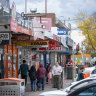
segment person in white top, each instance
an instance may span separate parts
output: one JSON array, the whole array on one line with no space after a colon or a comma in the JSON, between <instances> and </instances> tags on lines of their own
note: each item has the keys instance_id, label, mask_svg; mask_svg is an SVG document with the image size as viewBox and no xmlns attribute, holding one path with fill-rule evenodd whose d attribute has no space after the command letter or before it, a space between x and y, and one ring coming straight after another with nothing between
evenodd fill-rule
<instances>
[{"instance_id":1,"label":"person in white top","mask_svg":"<svg viewBox=\"0 0 96 96\"><path fill-rule=\"evenodd\" d=\"M54 81L53 84L54 82L53 87L56 85L56 88L59 89L60 89L60 87L61 81L60 83L61 79L62 67L60 66L58 62L55 62L57 63L53 66L52 70L53 80ZM54 84L55 84L55 85L54 86Z\"/></svg>"}]
</instances>

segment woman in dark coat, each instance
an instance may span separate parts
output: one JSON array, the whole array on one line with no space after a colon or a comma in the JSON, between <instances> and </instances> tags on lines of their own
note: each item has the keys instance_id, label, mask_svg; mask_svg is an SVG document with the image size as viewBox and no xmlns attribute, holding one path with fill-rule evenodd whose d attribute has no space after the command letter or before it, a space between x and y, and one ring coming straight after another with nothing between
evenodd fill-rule
<instances>
[{"instance_id":1,"label":"woman in dark coat","mask_svg":"<svg viewBox=\"0 0 96 96\"><path fill-rule=\"evenodd\" d=\"M32 91L36 91L36 82L37 74L35 66L33 65L30 70L29 73L29 75L31 83L31 89Z\"/></svg>"}]
</instances>

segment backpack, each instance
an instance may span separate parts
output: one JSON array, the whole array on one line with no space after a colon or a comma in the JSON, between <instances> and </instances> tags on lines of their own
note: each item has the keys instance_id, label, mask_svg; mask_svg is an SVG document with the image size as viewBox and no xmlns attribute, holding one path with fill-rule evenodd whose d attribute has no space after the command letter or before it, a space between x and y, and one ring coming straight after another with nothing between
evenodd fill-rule
<instances>
[{"instance_id":1,"label":"backpack","mask_svg":"<svg viewBox=\"0 0 96 96\"><path fill-rule=\"evenodd\" d=\"M30 79L32 80L36 80L37 75L35 71L30 71L29 74Z\"/></svg>"}]
</instances>

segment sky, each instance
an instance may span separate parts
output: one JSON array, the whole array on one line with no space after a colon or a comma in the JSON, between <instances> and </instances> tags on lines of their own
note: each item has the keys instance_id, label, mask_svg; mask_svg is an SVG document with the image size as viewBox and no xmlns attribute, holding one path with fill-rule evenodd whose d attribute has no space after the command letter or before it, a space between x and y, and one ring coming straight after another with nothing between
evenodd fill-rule
<instances>
[{"instance_id":1,"label":"sky","mask_svg":"<svg viewBox=\"0 0 96 96\"><path fill-rule=\"evenodd\" d=\"M83 33L81 31L77 29L76 31L76 27L77 27L75 21L72 19L75 19L76 14L80 12L81 11L89 15L92 15L95 11L96 13L96 0L47 0L47 12L50 13L55 13L57 18L58 18L63 21L64 20L65 20L67 25L67 23L71 23L72 25L71 38L77 43L81 43L84 39L85 37L81 34L79 33ZM45 12L45 0L27 0L27 11L29 14L30 10L31 9L37 8L37 12L40 13ZM16 10L19 12L24 12L25 8L24 3L25 0L10 0L10 4L11 2L10 6L11 6L13 1L15 2L16 6ZM68 21L68 18L70 18L70 21ZM75 30L73 30L74 28Z\"/></svg>"}]
</instances>

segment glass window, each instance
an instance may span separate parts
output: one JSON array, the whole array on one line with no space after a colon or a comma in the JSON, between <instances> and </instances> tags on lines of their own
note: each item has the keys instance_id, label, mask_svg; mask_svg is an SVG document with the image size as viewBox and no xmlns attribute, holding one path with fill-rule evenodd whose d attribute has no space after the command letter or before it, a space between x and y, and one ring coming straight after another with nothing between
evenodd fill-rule
<instances>
[{"instance_id":1,"label":"glass window","mask_svg":"<svg viewBox=\"0 0 96 96\"><path fill-rule=\"evenodd\" d=\"M89 81L85 82L84 82L72 88L72 90L75 90L80 88L89 83L87 82Z\"/></svg>"},{"instance_id":2,"label":"glass window","mask_svg":"<svg viewBox=\"0 0 96 96\"><path fill-rule=\"evenodd\" d=\"M96 87L92 87L90 88L89 88L86 90L82 92L75 96L96 96Z\"/></svg>"},{"instance_id":3,"label":"glass window","mask_svg":"<svg viewBox=\"0 0 96 96\"><path fill-rule=\"evenodd\" d=\"M79 82L79 83L75 85L70 88L70 91L75 90L82 87L92 81L95 81L93 80L87 80L85 81Z\"/></svg>"},{"instance_id":4,"label":"glass window","mask_svg":"<svg viewBox=\"0 0 96 96\"><path fill-rule=\"evenodd\" d=\"M92 74L96 74L96 69L92 71Z\"/></svg>"}]
</instances>

